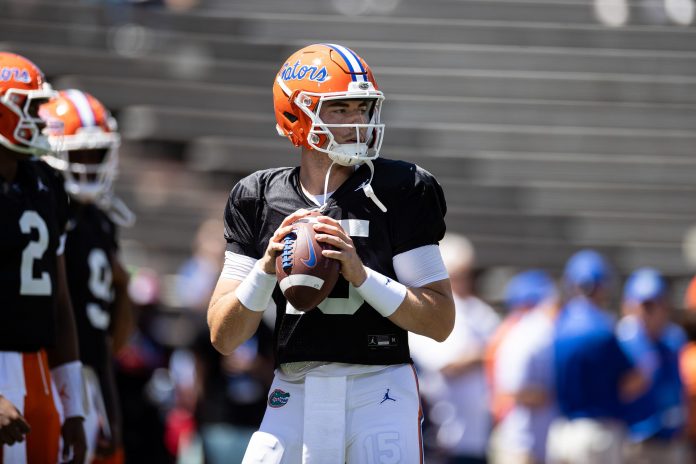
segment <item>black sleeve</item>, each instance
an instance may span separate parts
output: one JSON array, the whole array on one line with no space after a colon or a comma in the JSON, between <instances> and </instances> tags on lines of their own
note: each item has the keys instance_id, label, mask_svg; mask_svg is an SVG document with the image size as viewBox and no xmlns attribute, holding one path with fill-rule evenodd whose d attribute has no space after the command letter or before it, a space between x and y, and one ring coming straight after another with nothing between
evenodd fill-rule
<instances>
[{"instance_id":1,"label":"black sleeve","mask_svg":"<svg viewBox=\"0 0 696 464\"><path fill-rule=\"evenodd\" d=\"M70 199L65 189L65 183L63 175L58 171L50 166L42 160L36 160L34 165L42 181L46 183L54 194L54 206L53 213L55 216L58 230L61 235L67 232L67 227L70 216Z\"/></svg>"},{"instance_id":2,"label":"black sleeve","mask_svg":"<svg viewBox=\"0 0 696 464\"><path fill-rule=\"evenodd\" d=\"M390 208L390 225L394 256L399 254L422 246L436 244L443 238L446 229L444 217L446 213L446 204L442 188L435 178L428 172L415 165L407 182L401 183L397 189L398 201L393 202ZM395 211L391 211L392 207Z\"/></svg>"},{"instance_id":3,"label":"black sleeve","mask_svg":"<svg viewBox=\"0 0 696 464\"><path fill-rule=\"evenodd\" d=\"M95 205L94 205L92 210L96 216L95 219L101 224L101 228L105 235L108 246L110 252L118 252L119 248L118 241L118 227L111 219L108 213Z\"/></svg>"},{"instance_id":4,"label":"black sleeve","mask_svg":"<svg viewBox=\"0 0 696 464\"><path fill-rule=\"evenodd\" d=\"M261 258L256 249L256 243L258 239L258 215L261 201L257 184L251 177L247 177L234 186L230 193L224 214L224 233L227 244L227 250L257 259Z\"/></svg>"},{"instance_id":5,"label":"black sleeve","mask_svg":"<svg viewBox=\"0 0 696 464\"><path fill-rule=\"evenodd\" d=\"M54 192L56 192L56 208L55 212L59 227L62 235L66 231L70 213L70 200L65 188L64 179L61 173L47 165L46 168L50 171L49 176L53 185Z\"/></svg>"},{"instance_id":6,"label":"black sleeve","mask_svg":"<svg viewBox=\"0 0 696 464\"><path fill-rule=\"evenodd\" d=\"M106 219L108 222L110 228L109 239L109 244L113 252L117 252L119 250L118 239L118 228L114 222L107 216Z\"/></svg>"}]
</instances>

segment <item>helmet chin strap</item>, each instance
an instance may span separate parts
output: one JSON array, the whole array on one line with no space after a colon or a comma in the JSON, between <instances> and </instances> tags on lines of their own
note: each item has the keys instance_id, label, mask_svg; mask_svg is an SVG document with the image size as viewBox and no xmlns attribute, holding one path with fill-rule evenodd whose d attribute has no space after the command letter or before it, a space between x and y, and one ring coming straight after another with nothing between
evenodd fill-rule
<instances>
[{"instance_id":1,"label":"helmet chin strap","mask_svg":"<svg viewBox=\"0 0 696 464\"><path fill-rule=\"evenodd\" d=\"M327 195L328 189L328 184L331 171L332 167L338 163L334 160L332 160L332 162L327 171L325 178L323 196L323 203L319 209L320 213L325 211L328 199Z\"/></svg>"},{"instance_id":2,"label":"helmet chin strap","mask_svg":"<svg viewBox=\"0 0 696 464\"><path fill-rule=\"evenodd\" d=\"M387 212L387 209L381 201L377 197L371 185L372 180L374 176L374 166L372 160L366 160L365 162L368 166L370 170L370 178L368 182L362 187L367 197L371 199L379 209L383 212Z\"/></svg>"},{"instance_id":3,"label":"helmet chin strap","mask_svg":"<svg viewBox=\"0 0 696 464\"><path fill-rule=\"evenodd\" d=\"M136 220L136 216L121 199L109 192L105 195L100 196L97 200L97 205L105 212L113 222L122 227L130 227L134 225Z\"/></svg>"},{"instance_id":4,"label":"helmet chin strap","mask_svg":"<svg viewBox=\"0 0 696 464\"><path fill-rule=\"evenodd\" d=\"M383 212L387 212L387 208L385 206L377 197L371 185L374 175L374 165L371 159L362 161L369 166L370 172L370 179L361 187L368 198L372 200L377 207ZM332 159L332 163L326 173L324 185L324 202L319 210L322 211L324 210L328 200L327 195L329 178L332 167L336 164L347 166L356 165L350 162L346 164L333 157L329 157Z\"/></svg>"}]
</instances>

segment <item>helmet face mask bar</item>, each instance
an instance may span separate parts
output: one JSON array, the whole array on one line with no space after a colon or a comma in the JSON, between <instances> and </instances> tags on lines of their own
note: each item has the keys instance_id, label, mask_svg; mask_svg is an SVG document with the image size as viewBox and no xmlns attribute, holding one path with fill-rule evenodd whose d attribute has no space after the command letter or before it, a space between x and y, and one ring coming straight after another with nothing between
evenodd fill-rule
<instances>
[{"instance_id":1,"label":"helmet face mask bar","mask_svg":"<svg viewBox=\"0 0 696 464\"><path fill-rule=\"evenodd\" d=\"M46 81L42 71L31 61L17 54L6 52L0 52L0 144L13 152L31 156L39 156L48 152L50 148L45 131L46 123L39 115L39 109L42 103L54 97L56 93ZM53 128L54 133L58 133L57 128Z\"/></svg>"},{"instance_id":2,"label":"helmet face mask bar","mask_svg":"<svg viewBox=\"0 0 696 464\"><path fill-rule=\"evenodd\" d=\"M19 119L13 134L14 139L22 145L15 145L13 149L20 152L40 156L51 149L44 131L46 123L38 114L39 106L46 102L56 94L49 85L45 83L40 90L9 89L2 98L2 103L9 109L17 115ZM58 132L59 127L54 127L53 131Z\"/></svg>"},{"instance_id":3,"label":"helmet face mask bar","mask_svg":"<svg viewBox=\"0 0 696 464\"><path fill-rule=\"evenodd\" d=\"M73 90L59 92L59 96L42 108L42 116L50 122L57 121L64 123L66 133L61 136L50 136L49 141L53 152L44 157L45 161L64 175L66 192L80 201L94 203L111 191L117 174L120 139L115 121L101 103L88 94Z\"/></svg>"},{"instance_id":4,"label":"helmet face mask bar","mask_svg":"<svg viewBox=\"0 0 696 464\"><path fill-rule=\"evenodd\" d=\"M366 161L378 158L383 139L384 125L380 121L381 106L384 96L379 92L373 92L369 95L358 95L342 93L335 95L313 95L319 100L315 110L313 111L303 105L299 107L312 119L312 125L309 132L308 143L314 150L325 153L338 164L348 166L360 164ZM319 115L325 103L340 100L354 100L371 101L369 113L371 119L366 123L334 124L323 122ZM352 129L355 133L355 143L338 143L331 129ZM297 100L301 101L310 94L304 93L299 94Z\"/></svg>"},{"instance_id":5,"label":"helmet face mask bar","mask_svg":"<svg viewBox=\"0 0 696 464\"><path fill-rule=\"evenodd\" d=\"M65 180L65 187L67 192L82 201L93 202L112 189L113 183L117 175L118 163L118 148L121 142L118 134L101 132L92 128L84 128L71 137L50 138L53 154L43 158L52 166L63 173Z\"/></svg>"}]
</instances>

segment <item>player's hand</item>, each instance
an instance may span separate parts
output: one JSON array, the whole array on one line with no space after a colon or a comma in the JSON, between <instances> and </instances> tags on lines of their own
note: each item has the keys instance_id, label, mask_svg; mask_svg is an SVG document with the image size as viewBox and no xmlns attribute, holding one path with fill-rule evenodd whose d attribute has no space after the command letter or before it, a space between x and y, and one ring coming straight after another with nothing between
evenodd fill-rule
<instances>
[{"instance_id":1,"label":"player's hand","mask_svg":"<svg viewBox=\"0 0 696 464\"><path fill-rule=\"evenodd\" d=\"M338 250L323 250L322 254L327 257L340 261L341 265L341 273L345 279L355 287L360 287L367 277L367 273L351 238L342 227L339 222L332 218L325 216L319 216L314 228L317 233L316 240L333 246Z\"/></svg>"},{"instance_id":2,"label":"player's hand","mask_svg":"<svg viewBox=\"0 0 696 464\"><path fill-rule=\"evenodd\" d=\"M62 462L78 464L84 464L86 453L86 441L83 423L84 419L81 417L70 417L64 421L61 432L63 440L63 445Z\"/></svg>"},{"instance_id":3,"label":"player's hand","mask_svg":"<svg viewBox=\"0 0 696 464\"><path fill-rule=\"evenodd\" d=\"M284 246L283 242L283 238L292 231L293 228L291 224L304 217L310 215L316 215L317 211L311 211L304 209L300 209L291 214L284 219L269 241L266 251L260 262L265 273L270 274L275 274L275 261L278 254L282 251Z\"/></svg>"},{"instance_id":4,"label":"player's hand","mask_svg":"<svg viewBox=\"0 0 696 464\"><path fill-rule=\"evenodd\" d=\"M8 445L23 441L25 436L30 430L30 426L12 403L7 399L0 395L0 446L7 444Z\"/></svg>"},{"instance_id":5,"label":"player's hand","mask_svg":"<svg viewBox=\"0 0 696 464\"><path fill-rule=\"evenodd\" d=\"M103 434L101 430L97 438L95 453L96 457L102 459L108 458L114 454L117 448L116 441L114 437L108 437Z\"/></svg>"}]
</instances>

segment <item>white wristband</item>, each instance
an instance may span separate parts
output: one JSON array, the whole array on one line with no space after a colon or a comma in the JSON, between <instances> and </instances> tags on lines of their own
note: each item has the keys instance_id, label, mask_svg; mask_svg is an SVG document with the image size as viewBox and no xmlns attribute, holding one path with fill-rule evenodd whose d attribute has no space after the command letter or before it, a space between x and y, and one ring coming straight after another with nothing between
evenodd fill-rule
<instances>
[{"instance_id":1,"label":"white wristband","mask_svg":"<svg viewBox=\"0 0 696 464\"><path fill-rule=\"evenodd\" d=\"M57 366L51 370L51 375L58 391L64 413L64 418L79 417L85 417L86 411L84 385L82 371L82 363L79 361L73 361Z\"/></svg>"},{"instance_id":2,"label":"white wristband","mask_svg":"<svg viewBox=\"0 0 696 464\"><path fill-rule=\"evenodd\" d=\"M369 304L383 316L387 317L393 314L401 304L405 298L407 290L406 286L369 268L366 267L367 274L367 278L362 285L356 288L358 292L368 304Z\"/></svg>"},{"instance_id":3,"label":"white wristband","mask_svg":"<svg viewBox=\"0 0 696 464\"><path fill-rule=\"evenodd\" d=\"M269 305L274 288L276 284L276 276L273 274L267 274L261 268L258 261L249 273L236 289L236 295L241 304L250 310L257 312L264 312Z\"/></svg>"}]
</instances>

